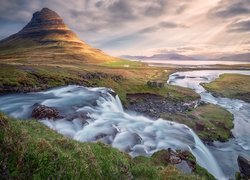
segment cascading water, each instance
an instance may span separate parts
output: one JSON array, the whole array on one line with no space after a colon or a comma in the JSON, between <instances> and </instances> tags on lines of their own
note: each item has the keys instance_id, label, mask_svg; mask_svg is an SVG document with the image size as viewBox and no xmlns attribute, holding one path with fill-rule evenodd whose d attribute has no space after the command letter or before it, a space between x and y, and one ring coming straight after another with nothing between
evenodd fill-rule
<instances>
[{"instance_id":1,"label":"cascading water","mask_svg":"<svg viewBox=\"0 0 250 180\"><path fill-rule=\"evenodd\" d=\"M66 87L58 88L47 91L35 93L7 95L0 97L0 110L8 114L17 118L29 118L35 103L57 108L64 117L64 118L52 121L47 119L41 120L42 123L62 134L69 137L82 142L86 142L101 141L128 153L133 157L141 155L145 156L149 156L157 151L170 148L175 149L188 150L193 153L200 165L205 168L218 179L223 179L224 175L218 166L216 161L209 151L194 132L190 128L185 125L172 122L161 119L155 120L150 119L132 112L128 113L124 111L118 95L114 96L111 95L111 90L106 88L88 88L77 86L68 86ZM85 114L88 119L83 119L79 116L73 117L72 115Z\"/></svg>"},{"instance_id":2,"label":"cascading water","mask_svg":"<svg viewBox=\"0 0 250 180\"><path fill-rule=\"evenodd\" d=\"M237 159L238 155L242 155L246 157L250 157L250 120L250 104L241 100L233 99L218 97L213 96L213 95L205 90L201 85L201 83L208 83L218 78L220 74L230 73L233 74L237 74L250 75L250 71L246 70L198 70L196 71L177 72L170 75L168 82L170 84L190 88L197 92L201 96L201 100L210 103L218 105L224 108L230 112L234 115L234 127L232 131L234 138L224 143L218 142L214 142L212 146L208 146L208 147L215 157L220 160L219 163L220 166L224 172L228 177L234 178L234 174L239 171L237 163Z\"/></svg>"}]
</instances>

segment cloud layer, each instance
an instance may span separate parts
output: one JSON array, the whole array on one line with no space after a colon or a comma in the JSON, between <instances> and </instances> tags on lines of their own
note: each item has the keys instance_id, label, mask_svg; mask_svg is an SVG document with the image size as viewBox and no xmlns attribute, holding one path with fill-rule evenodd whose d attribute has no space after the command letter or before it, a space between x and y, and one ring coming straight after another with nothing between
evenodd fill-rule
<instances>
[{"instance_id":1,"label":"cloud layer","mask_svg":"<svg viewBox=\"0 0 250 180\"><path fill-rule=\"evenodd\" d=\"M0 23L1 27L0 34L0 39L20 30L30 19L33 13L45 7L47 7L57 12L64 20L66 24L78 34L80 38L94 46L115 55L126 54L149 54L162 49L183 49L182 51L187 54L196 51L201 51L206 53L206 48L198 48L201 47L212 47L213 51L220 51L224 52L237 51L241 52L245 49L250 49L249 44L250 26L250 0L211 0L207 1L201 0L151 0L147 1L139 0L76 0L72 1L64 0L1 0L0 13ZM188 47L193 48L192 52Z\"/></svg>"}]
</instances>

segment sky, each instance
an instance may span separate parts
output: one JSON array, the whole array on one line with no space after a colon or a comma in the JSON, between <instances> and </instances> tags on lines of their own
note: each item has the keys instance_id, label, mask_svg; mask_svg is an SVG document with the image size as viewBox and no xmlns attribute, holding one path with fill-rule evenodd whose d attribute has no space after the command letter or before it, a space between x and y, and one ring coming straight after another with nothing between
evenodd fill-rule
<instances>
[{"instance_id":1,"label":"sky","mask_svg":"<svg viewBox=\"0 0 250 180\"><path fill-rule=\"evenodd\" d=\"M29 22L34 12L46 7L57 12L63 18L65 23L84 41L95 47L115 56L124 55L144 55L149 56L153 54L166 53L178 53L188 55L202 55L215 56L250 52L250 0L76 0L72 1L66 0L0 0L0 40L18 31Z\"/></svg>"}]
</instances>

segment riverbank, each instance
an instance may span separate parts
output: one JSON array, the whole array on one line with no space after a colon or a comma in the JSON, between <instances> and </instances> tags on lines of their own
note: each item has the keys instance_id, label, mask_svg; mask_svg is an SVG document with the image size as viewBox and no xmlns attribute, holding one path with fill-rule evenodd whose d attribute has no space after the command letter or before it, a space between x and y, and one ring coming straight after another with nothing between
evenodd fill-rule
<instances>
[{"instance_id":1,"label":"riverbank","mask_svg":"<svg viewBox=\"0 0 250 180\"><path fill-rule=\"evenodd\" d=\"M138 157L133 159L125 153L123 153L116 149L101 143L81 143L67 138L46 127L37 121L23 121L9 118L0 113L0 141L1 145L0 150L0 157L1 163L0 170L2 179L17 178L22 179L39 177L42 178L73 178L91 178L96 179L111 178L115 177L129 179L134 178L143 179L148 178L153 179L170 178L193 179L208 178L213 179L213 177L204 169L197 165L193 156L186 152L180 152L174 153L168 150L155 153L151 158L143 157ZM194 174L187 174L177 169L175 165L181 163L188 162L193 169Z\"/></svg>"},{"instance_id":2,"label":"riverbank","mask_svg":"<svg viewBox=\"0 0 250 180\"><path fill-rule=\"evenodd\" d=\"M122 102L127 106L131 105L132 96L140 94L142 95L149 94L154 96L159 103L152 102L153 111L147 108L146 111L155 114L159 113L153 110L156 109L165 112L168 106L170 110L164 113L170 113L171 117L175 117L184 112L183 120L187 118L185 113L192 111L195 105L195 101L199 100L199 96L190 89L164 84L164 87L157 87L149 85L147 81L159 81L166 80L169 75L176 70L172 69L142 66L138 64L130 65L127 67L126 61L125 64L113 65L109 64L104 66L89 66L84 67L68 66L60 66L56 67L48 66L13 65L6 65L0 67L1 80L5 80L1 83L2 93L9 92L22 92L39 91L42 89L46 89L63 85L72 84L76 84L93 87L103 86L113 88L121 98ZM214 129L208 129L210 125L205 123L205 127L202 124L200 127L204 128L206 133L206 137L214 133ZM167 102L165 108L161 109L159 105L163 101ZM148 99L155 101L153 97ZM138 99L143 99L141 95ZM206 113L210 113L214 110L206 112ZM183 107L187 108L184 111ZM214 136L218 139L219 136ZM178 121L174 119L172 120L178 122Z\"/></svg>"},{"instance_id":3,"label":"riverbank","mask_svg":"<svg viewBox=\"0 0 250 180\"><path fill-rule=\"evenodd\" d=\"M168 75L174 71L173 69L159 68L154 68L146 66L142 66L141 64L135 64L127 61L123 61L123 64L106 64L102 66L83 65L79 66L78 64L66 65L62 64L57 66L43 65L35 66L37 65L23 65L1 64L0 69L0 94L20 92L34 92L65 85L74 84L90 87L108 87L113 89L120 97L123 103L126 103L126 97L128 93L151 93L175 98L180 100L191 99L195 99L199 96L192 91L186 88L178 88L171 86L167 86L164 88L151 87L147 85L148 81L153 79L156 80L167 79Z\"/></svg>"},{"instance_id":4,"label":"riverbank","mask_svg":"<svg viewBox=\"0 0 250 180\"><path fill-rule=\"evenodd\" d=\"M216 80L211 82L212 83L206 83L202 84L203 87L210 92L212 92L214 96L226 97L228 98L239 99L244 101L250 103L250 76L246 75L234 74L222 74Z\"/></svg>"},{"instance_id":5,"label":"riverbank","mask_svg":"<svg viewBox=\"0 0 250 180\"><path fill-rule=\"evenodd\" d=\"M246 102L237 99L233 99L214 96L200 85L202 83L210 83L214 80L219 77L220 74L233 74L250 75L250 71L238 70L198 70L194 71L178 72L171 75L168 82L173 85L178 85L183 87L187 87L192 89L196 92L200 94L202 100L209 103L217 105L233 114L233 123L234 125L231 131L233 136L229 141L225 142L213 142L211 145L213 146L208 146L210 150L216 159L224 159L218 162L221 167L223 171L228 177L232 178L235 176L235 172L239 172L239 167L237 163L237 160L240 154L246 157L245 158L249 159L250 155L250 146L249 135L250 121L249 123L250 115L249 111L250 107L250 104Z\"/></svg>"},{"instance_id":6,"label":"riverbank","mask_svg":"<svg viewBox=\"0 0 250 180\"><path fill-rule=\"evenodd\" d=\"M205 142L209 142L215 140L225 141L231 137L229 127L232 127L232 120L229 112L221 110L216 114L215 118L217 121L215 124L199 123L204 121L205 117L220 108L215 106L211 107L207 110L206 106L202 106L192 114L191 112L197 104L200 98L195 92L189 89L176 86L169 85L165 83L163 87L150 86L148 82L153 80L156 81L167 81L169 75L175 71L174 69L149 67L134 62L122 61L124 63L111 63L100 66L96 66L86 65L85 67L72 64L71 66L59 65L56 67L46 66L14 65L6 64L0 66L0 77L1 81L0 86L0 94L15 92L34 92L62 85L75 84L91 87L108 87L113 89L119 96L122 102L128 110L132 110L154 118L158 118L161 117L170 120L183 123L191 127ZM224 114L227 118L223 119L220 115L220 113ZM197 116L201 111L204 116ZM186 119L195 119L195 124L194 122ZM218 129L216 123L221 124ZM212 129L213 133L208 132Z\"/></svg>"},{"instance_id":7,"label":"riverbank","mask_svg":"<svg viewBox=\"0 0 250 180\"><path fill-rule=\"evenodd\" d=\"M181 101L180 102L167 99L161 96L157 96L152 94L129 94L127 98L129 102L125 109L141 113L142 114L156 119L161 118L175 122L185 124L194 130L203 141L204 142L210 144L214 141L226 141L232 137L231 130L233 127L233 115L226 110L218 106L201 102L200 100L186 101L185 102Z\"/></svg>"}]
</instances>

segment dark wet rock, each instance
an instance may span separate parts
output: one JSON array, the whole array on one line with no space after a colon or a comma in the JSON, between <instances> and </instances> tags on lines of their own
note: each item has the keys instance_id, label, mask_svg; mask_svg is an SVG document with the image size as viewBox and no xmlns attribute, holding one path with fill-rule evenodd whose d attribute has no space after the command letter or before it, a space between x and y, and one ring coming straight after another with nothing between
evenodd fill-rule
<instances>
[{"instance_id":1,"label":"dark wet rock","mask_svg":"<svg viewBox=\"0 0 250 180\"><path fill-rule=\"evenodd\" d=\"M176 166L176 167L188 173L194 172L196 167L196 163L195 158L194 159L190 152L186 151L174 151L170 148L167 150L163 150L156 152L152 155L152 158L155 164L159 165L163 165L165 166L169 164L177 165Z\"/></svg>"},{"instance_id":2,"label":"dark wet rock","mask_svg":"<svg viewBox=\"0 0 250 180\"><path fill-rule=\"evenodd\" d=\"M117 96L116 92L112 91L113 90L108 90L109 95L110 94L115 98Z\"/></svg>"},{"instance_id":3,"label":"dark wet rock","mask_svg":"<svg viewBox=\"0 0 250 180\"><path fill-rule=\"evenodd\" d=\"M88 113L82 112L75 112L73 113L68 115L63 118L69 121L74 121L72 120L77 119L81 121L83 125L84 124L89 123L87 121L89 118L87 114Z\"/></svg>"},{"instance_id":4,"label":"dark wet rock","mask_svg":"<svg viewBox=\"0 0 250 180\"><path fill-rule=\"evenodd\" d=\"M147 84L148 86L156 88L164 88L165 87L167 83L164 81L148 81Z\"/></svg>"},{"instance_id":5,"label":"dark wet rock","mask_svg":"<svg viewBox=\"0 0 250 180\"><path fill-rule=\"evenodd\" d=\"M56 108L50 107L48 107L44 105L38 105L36 104L34 105L35 107L32 112L32 118L39 119L39 120L48 118L49 119L57 119L62 118L59 113L59 112Z\"/></svg>"},{"instance_id":6,"label":"dark wet rock","mask_svg":"<svg viewBox=\"0 0 250 180\"><path fill-rule=\"evenodd\" d=\"M179 112L186 112L191 110L199 104L199 101L179 102L177 102L171 101L164 97L159 95L147 93L138 93L136 94L127 94L127 98L129 103L125 105L125 108L129 110L138 112L144 114L153 118L159 118L162 113L166 113L175 114Z\"/></svg>"},{"instance_id":7,"label":"dark wet rock","mask_svg":"<svg viewBox=\"0 0 250 180\"><path fill-rule=\"evenodd\" d=\"M108 73L98 72L90 72L80 75L85 79L89 80L93 79L97 79L102 80L100 79L105 79L109 78L117 82L121 82L119 81L124 80L124 77L122 75L106 74Z\"/></svg>"},{"instance_id":8,"label":"dark wet rock","mask_svg":"<svg viewBox=\"0 0 250 180\"><path fill-rule=\"evenodd\" d=\"M250 160L247 159L240 155L239 155L237 159L238 164L240 172L244 177L249 178L250 178Z\"/></svg>"}]
</instances>

